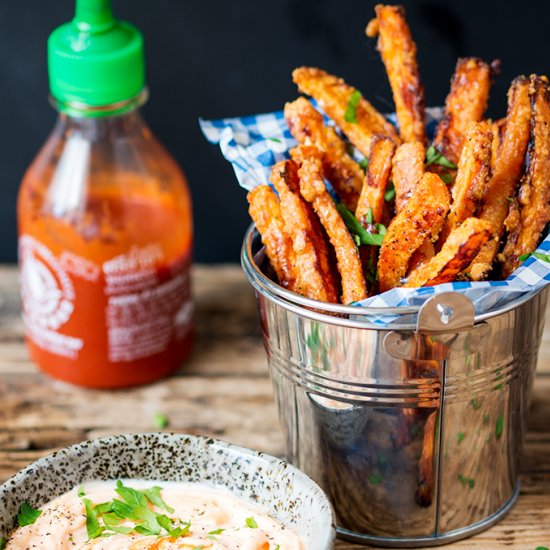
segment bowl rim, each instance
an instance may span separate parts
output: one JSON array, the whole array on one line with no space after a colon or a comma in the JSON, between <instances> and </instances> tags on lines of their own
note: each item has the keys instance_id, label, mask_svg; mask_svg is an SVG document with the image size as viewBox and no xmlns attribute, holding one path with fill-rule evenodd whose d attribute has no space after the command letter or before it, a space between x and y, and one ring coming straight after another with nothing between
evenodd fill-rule
<instances>
[{"instance_id":1,"label":"bowl rim","mask_svg":"<svg viewBox=\"0 0 550 550\"><path fill-rule=\"evenodd\" d=\"M322 534L321 548L332 549L336 535L336 523L334 510L327 496L318 484L300 469L285 460L261 451L245 447L208 436L173 432L129 432L127 433L110 435L98 438L84 440L78 443L59 449L32 462L9 478L0 485L0 501L9 495L30 475L41 469L48 468L52 462L56 460L58 456L65 456L78 457L78 453L83 447L89 448L90 444L100 446L109 446L122 443L128 443L137 437L144 440L148 438L168 438L182 442L186 440L198 442L200 446L212 446L226 453L236 453L249 459L266 463L271 466L284 466L286 472L290 473L292 477L300 486L310 489L314 496L326 511L328 515L327 520L323 526L326 532ZM277 512L265 505L255 503L273 517L277 518ZM237 495L227 488L232 493L238 498L254 504L245 497ZM61 495L55 494L50 497L54 498ZM222 488L223 484L216 486Z\"/></svg>"}]
</instances>

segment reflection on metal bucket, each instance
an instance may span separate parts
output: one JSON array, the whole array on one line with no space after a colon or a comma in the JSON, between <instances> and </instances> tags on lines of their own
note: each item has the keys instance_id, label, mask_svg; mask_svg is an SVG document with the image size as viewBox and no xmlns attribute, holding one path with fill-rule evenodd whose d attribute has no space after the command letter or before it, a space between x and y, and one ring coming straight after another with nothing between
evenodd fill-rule
<instances>
[{"instance_id":1,"label":"reflection on metal bucket","mask_svg":"<svg viewBox=\"0 0 550 550\"><path fill-rule=\"evenodd\" d=\"M467 537L492 525L511 507L518 493L518 469L531 386L542 332L548 292L543 291L477 323L470 300L457 293L435 295L419 310L417 326L399 327L399 331L383 330L350 313L350 307L308 307L306 299L296 298L269 280L255 263L253 254L261 245L250 229L243 250L243 267L256 291L272 380L286 441L288 459L318 482L328 495L335 509L340 535L354 541L393 547L436 545Z\"/></svg>"}]
</instances>

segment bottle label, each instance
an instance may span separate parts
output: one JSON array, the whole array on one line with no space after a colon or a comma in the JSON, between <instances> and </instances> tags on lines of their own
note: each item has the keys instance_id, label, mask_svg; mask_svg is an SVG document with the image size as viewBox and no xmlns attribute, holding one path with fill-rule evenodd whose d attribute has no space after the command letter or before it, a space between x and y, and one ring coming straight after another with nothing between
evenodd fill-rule
<instances>
[{"instance_id":1,"label":"bottle label","mask_svg":"<svg viewBox=\"0 0 550 550\"><path fill-rule=\"evenodd\" d=\"M68 251L56 256L44 245L29 235L22 235L19 242L20 253L23 318L27 335L35 345L47 352L75 360L90 347L88 354L104 348L105 360L111 362L128 362L165 352L172 342L182 340L189 333L193 310L190 298L189 261L187 257L166 265L162 248L155 244L143 247L133 247L127 252L99 265ZM103 326L98 326L97 319L103 319ZM93 345L89 340L88 335L93 335ZM79 312L79 306L86 309Z\"/></svg>"},{"instance_id":2,"label":"bottle label","mask_svg":"<svg viewBox=\"0 0 550 550\"><path fill-rule=\"evenodd\" d=\"M170 267L169 273L162 275L156 267L163 261L163 250L156 244L140 248L134 247L126 254L118 256L103 264L102 268L105 279L105 292L107 296L106 320L109 345L109 360L113 362L128 361L150 356L165 351L173 339L179 340L186 336L190 328L192 313L192 305L190 298L187 261L182 261Z\"/></svg>"},{"instance_id":3,"label":"bottle label","mask_svg":"<svg viewBox=\"0 0 550 550\"><path fill-rule=\"evenodd\" d=\"M19 241L19 253L21 268L21 286L23 310L23 318L27 335L41 348L54 354L76 359L84 344L83 339L76 337L62 334L57 330L69 321L73 314L75 306L75 294L73 285L71 280L61 263L48 248L29 235L23 235Z\"/></svg>"}]
</instances>

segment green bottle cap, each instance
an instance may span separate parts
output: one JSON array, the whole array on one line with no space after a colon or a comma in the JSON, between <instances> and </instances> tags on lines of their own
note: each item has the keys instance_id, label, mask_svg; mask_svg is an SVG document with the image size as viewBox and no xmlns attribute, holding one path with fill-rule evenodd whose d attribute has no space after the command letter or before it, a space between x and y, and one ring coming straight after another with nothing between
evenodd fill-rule
<instances>
[{"instance_id":1,"label":"green bottle cap","mask_svg":"<svg viewBox=\"0 0 550 550\"><path fill-rule=\"evenodd\" d=\"M75 104L84 106L99 107L116 104L138 96L145 88L144 67L143 38L138 29L128 23L116 20L113 16L109 0L76 0L76 12L73 20L59 27L52 32L48 41L48 66L51 95L59 103L60 110L71 110Z\"/></svg>"}]
</instances>

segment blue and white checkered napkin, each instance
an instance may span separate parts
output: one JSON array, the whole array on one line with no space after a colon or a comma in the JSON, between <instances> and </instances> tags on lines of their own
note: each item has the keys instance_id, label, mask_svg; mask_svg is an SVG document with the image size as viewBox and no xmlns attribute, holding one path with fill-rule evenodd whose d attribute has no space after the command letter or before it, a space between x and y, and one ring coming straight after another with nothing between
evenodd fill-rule
<instances>
[{"instance_id":1,"label":"blue and white checkered napkin","mask_svg":"<svg viewBox=\"0 0 550 550\"><path fill-rule=\"evenodd\" d=\"M289 158L289 150L297 145L288 128L282 111L272 113L208 121L201 119L200 126L207 140L220 146L223 155L232 164L240 185L249 191L257 185L268 184L272 166L277 162ZM531 256L506 281L484 282L458 282L417 289L397 288L362 301L359 305L374 307L419 306L429 297L434 294L451 291L456 291L469 297L479 315L504 306L522 295L535 292L550 283L550 264ZM431 135L435 126L441 115L441 108L427 109L428 134ZM391 324L397 317L380 315L373 320L382 326ZM536 250L546 254L550 253L550 234ZM354 150L354 157L359 161L364 157L361 153ZM325 116L325 123L335 126L332 121ZM388 119L395 123L394 116L389 114Z\"/></svg>"}]
</instances>

